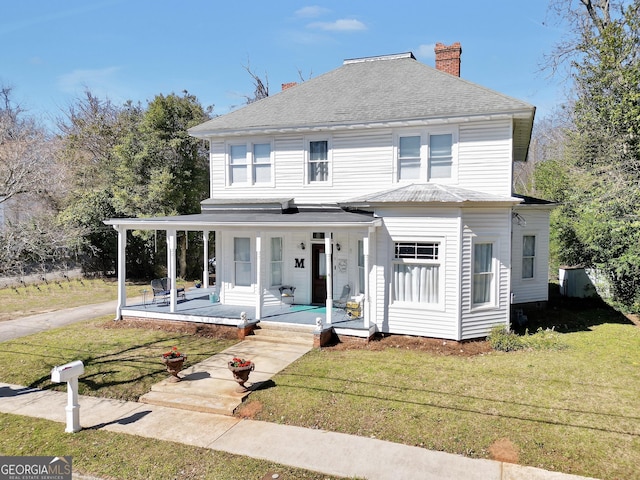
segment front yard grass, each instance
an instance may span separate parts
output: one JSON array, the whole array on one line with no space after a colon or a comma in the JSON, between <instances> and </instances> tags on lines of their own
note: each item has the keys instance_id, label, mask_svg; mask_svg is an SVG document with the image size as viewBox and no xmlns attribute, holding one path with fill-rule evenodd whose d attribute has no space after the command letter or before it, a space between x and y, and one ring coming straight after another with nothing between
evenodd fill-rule
<instances>
[{"instance_id":1,"label":"front yard grass","mask_svg":"<svg viewBox=\"0 0 640 480\"><path fill-rule=\"evenodd\" d=\"M77 306L99 303L117 299L117 281L109 279L88 279L78 278L74 279L51 281L4 288L0 289L0 321L10 320L25 316ZM150 290L149 284L141 285L127 284L127 298L133 298L141 296L144 289Z\"/></svg>"},{"instance_id":2,"label":"front yard grass","mask_svg":"<svg viewBox=\"0 0 640 480\"><path fill-rule=\"evenodd\" d=\"M365 349L341 350L314 350L273 378L277 388L253 392L244 408L255 419L347 433L482 458L493 458L551 470L606 479L640 478L640 329L605 306L580 313L548 310L549 321L562 319L558 343L547 349L530 349L507 353L497 352L468 357L439 355L391 347L379 352Z\"/></svg>"},{"instance_id":3,"label":"front yard grass","mask_svg":"<svg viewBox=\"0 0 640 480\"><path fill-rule=\"evenodd\" d=\"M377 351L372 346L356 349L329 348L310 352L273 378L275 387L251 393L242 414L260 420L342 432L482 458L494 458L551 470L606 479L638 479L640 452L640 329L615 311L603 306L578 303L558 306L530 318L531 331L553 326L558 338L552 342L537 342L544 347L508 352L492 352L470 356L453 356L406 348L402 341ZM134 400L167 375L159 359L160 354L174 345L188 354L191 365L226 347L232 340L204 338L190 333L143 328L110 328L115 323L107 317L2 343L0 381L41 388L53 388L49 380L51 366L77 359L85 360L86 374L80 378L80 393L122 399ZM28 453L33 439L17 442ZM131 450L131 461L137 463L138 450Z\"/></svg>"},{"instance_id":4,"label":"front yard grass","mask_svg":"<svg viewBox=\"0 0 640 480\"><path fill-rule=\"evenodd\" d=\"M103 478L132 480L201 479L230 480L271 478L270 473L277 473L283 479L333 480L337 477L286 466L263 460L254 459L187 445L100 430L86 429L72 435L61 433L62 427L60 423L39 419L0 413L0 451L3 455L22 456L26 455L59 456L72 455L73 474L79 473Z\"/></svg>"},{"instance_id":5,"label":"front yard grass","mask_svg":"<svg viewBox=\"0 0 640 480\"><path fill-rule=\"evenodd\" d=\"M159 357L174 346L187 355L185 369L237 343L237 339L214 338L193 334L197 326L187 323L181 328L170 331L148 328L127 328L125 323L115 322L111 315L92 320L4 342L0 351L0 362L3 366L0 377L3 382L39 388L65 390L65 385L51 384L50 372L53 367L75 360L82 360L85 366L85 372L79 379L79 394L134 401L150 390L152 385L170 376Z\"/></svg>"}]
</instances>

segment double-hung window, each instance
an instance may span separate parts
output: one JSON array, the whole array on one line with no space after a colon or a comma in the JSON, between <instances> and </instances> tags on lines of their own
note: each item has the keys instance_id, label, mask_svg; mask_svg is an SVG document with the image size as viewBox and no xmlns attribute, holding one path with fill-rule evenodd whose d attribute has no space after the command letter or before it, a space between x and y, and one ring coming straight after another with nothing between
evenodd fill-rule
<instances>
[{"instance_id":1,"label":"double-hung window","mask_svg":"<svg viewBox=\"0 0 640 480\"><path fill-rule=\"evenodd\" d=\"M397 181L411 181L420 180L425 181L454 179L455 175L454 165L455 149L455 138L454 133L447 132L441 133L434 133L427 131L423 131L418 134L402 135L397 136Z\"/></svg>"},{"instance_id":2,"label":"double-hung window","mask_svg":"<svg viewBox=\"0 0 640 480\"><path fill-rule=\"evenodd\" d=\"M243 144L244 145L231 145L229 151L229 172L230 184L246 184L248 180L247 146Z\"/></svg>"},{"instance_id":3,"label":"double-hung window","mask_svg":"<svg viewBox=\"0 0 640 480\"><path fill-rule=\"evenodd\" d=\"M251 286L251 263L250 238L246 237L234 237L234 282L235 286Z\"/></svg>"},{"instance_id":4,"label":"double-hung window","mask_svg":"<svg viewBox=\"0 0 640 480\"><path fill-rule=\"evenodd\" d=\"M272 179L271 150L271 143L255 143L253 147L252 163L253 169L253 183L257 184L260 183L271 183Z\"/></svg>"},{"instance_id":5,"label":"double-hung window","mask_svg":"<svg viewBox=\"0 0 640 480\"><path fill-rule=\"evenodd\" d=\"M420 154L421 146L421 136L402 136L399 138L398 153L398 176L400 180L406 180L419 179L421 170L421 158Z\"/></svg>"},{"instance_id":6,"label":"double-hung window","mask_svg":"<svg viewBox=\"0 0 640 480\"><path fill-rule=\"evenodd\" d=\"M272 183L273 177L271 143L250 143L230 145L228 156L229 185L265 184Z\"/></svg>"},{"instance_id":7,"label":"double-hung window","mask_svg":"<svg viewBox=\"0 0 640 480\"><path fill-rule=\"evenodd\" d=\"M488 305L494 303L495 277L494 243L474 243L473 250L473 291L472 293L474 306Z\"/></svg>"},{"instance_id":8,"label":"double-hung window","mask_svg":"<svg viewBox=\"0 0 640 480\"><path fill-rule=\"evenodd\" d=\"M451 178L452 174L452 165L453 157L452 153L453 147L453 138L452 134L435 134L429 136L429 178L436 179L447 178Z\"/></svg>"},{"instance_id":9,"label":"double-hung window","mask_svg":"<svg viewBox=\"0 0 640 480\"><path fill-rule=\"evenodd\" d=\"M270 272L271 278L271 286L280 286L283 282L283 241L282 237L271 237L271 244L270 252L271 256L270 261L271 268Z\"/></svg>"},{"instance_id":10,"label":"double-hung window","mask_svg":"<svg viewBox=\"0 0 640 480\"><path fill-rule=\"evenodd\" d=\"M360 294L364 293L365 283L365 265L364 244L363 240L357 240L357 253L358 257L357 261L358 273L358 278L357 293Z\"/></svg>"},{"instance_id":11,"label":"double-hung window","mask_svg":"<svg viewBox=\"0 0 640 480\"><path fill-rule=\"evenodd\" d=\"M535 270L535 243L536 237L533 235L524 235L523 238L522 270L522 279L529 279L534 278Z\"/></svg>"},{"instance_id":12,"label":"double-hung window","mask_svg":"<svg viewBox=\"0 0 640 480\"><path fill-rule=\"evenodd\" d=\"M393 275L394 301L421 304L440 304L440 242L395 242L394 247Z\"/></svg>"},{"instance_id":13,"label":"double-hung window","mask_svg":"<svg viewBox=\"0 0 640 480\"><path fill-rule=\"evenodd\" d=\"M308 162L308 183L323 182L327 182L329 179L329 146L327 140L321 140L317 141L309 141Z\"/></svg>"}]
</instances>

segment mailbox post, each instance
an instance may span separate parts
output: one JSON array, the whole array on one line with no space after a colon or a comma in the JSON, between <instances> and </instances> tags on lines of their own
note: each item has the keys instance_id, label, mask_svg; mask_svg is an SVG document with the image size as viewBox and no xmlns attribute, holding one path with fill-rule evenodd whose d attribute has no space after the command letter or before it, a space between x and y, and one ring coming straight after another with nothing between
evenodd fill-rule
<instances>
[{"instance_id":1,"label":"mailbox post","mask_svg":"<svg viewBox=\"0 0 640 480\"><path fill-rule=\"evenodd\" d=\"M67 382L67 393L68 401L65 409L66 413L66 427L65 432L74 433L81 430L79 419L78 386L78 377L84 373L84 366L81 360L77 360L61 366L54 367L51 371L51 381L57 383Z\"/></svg>"}]
</instances>

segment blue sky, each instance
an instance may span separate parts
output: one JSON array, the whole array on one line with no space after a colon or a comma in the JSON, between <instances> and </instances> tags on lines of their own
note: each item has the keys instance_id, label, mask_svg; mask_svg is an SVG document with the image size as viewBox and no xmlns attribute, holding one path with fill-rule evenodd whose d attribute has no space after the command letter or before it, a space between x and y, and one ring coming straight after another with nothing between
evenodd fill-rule
<instances>
[{"instance_id":1,"label":"blue sky","mask_svg":"<svg viewBox=\"0 0 640 480\"><path fill-rule=\"evenodd\" d=\"M434 66L434 43L462 43L461 77L538 106L538 118L547 114L563 99L564 87L539 69L544 57L564 33L553 18L548 18L547 0L494 0L490 2L471 0L428 1L388 0L293 1L141 0L26 0L3 2L0 18L0 85L13 87L13 99L48 123L66 109L87 88L101 98L107 97L118 104L128 100L146 102L158 94L187 91L197 96L203 106L214 105L214 113L223 114L244 103L244 96L253 94L251 79L242 66L249 64L257 74L268 79L271 94L280 91L280 84L316 76L340 66L344 59L412 51L420 62Z\"/></svg>"}]
</instances>

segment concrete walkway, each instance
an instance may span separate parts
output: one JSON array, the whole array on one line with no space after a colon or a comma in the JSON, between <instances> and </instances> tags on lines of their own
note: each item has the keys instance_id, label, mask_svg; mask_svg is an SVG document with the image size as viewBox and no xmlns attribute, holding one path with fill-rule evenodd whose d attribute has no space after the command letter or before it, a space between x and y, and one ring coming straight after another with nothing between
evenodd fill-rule
<instances>
[{"instance_id":1,"label":"concrete walkway","mask_svg":"<svg viewBox=\"0 0 640 480\"><path fill-rule=\"evenodd\" d=\"M172 389L178 399L191 391L197 400L185 406L181 400L176 403L180 408L141 402L128 402L84 396L80 397L80 424L85 429L100 429L181 443L266 460L336 476L365 478L372 480L418 480L576 480L586 478L489 460L477 459L374 439L326 431L237 418L212 412L211 404L216 402L205 399L217 389L223 390L237 387L225 367L229 356L244 356L256 361L256 369L248 379L257 385L265 384L271 376L302 355L308 347L283 345L261 341L245 341L186 370L183 381L176 383L161 382L152 390L167 393ZM67 393L35 389L0 382L0 412L42 418L61 423L60 430L63 435L66 416ZM0 341L65 324L106 314L115 311L115 303L102 305L72 309L11 321L19 323L5 329L0 322ZM244 394L235 394L229 408L241 402Z\"/></svg>"}]
</instances>

